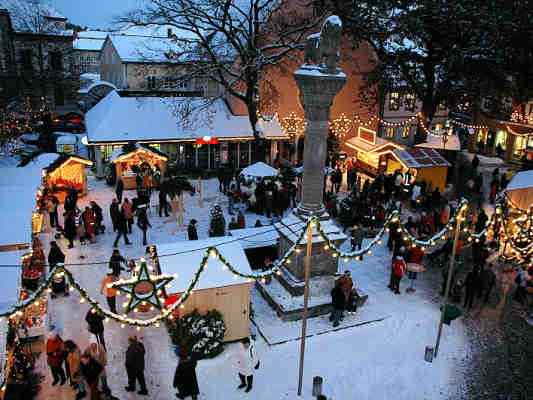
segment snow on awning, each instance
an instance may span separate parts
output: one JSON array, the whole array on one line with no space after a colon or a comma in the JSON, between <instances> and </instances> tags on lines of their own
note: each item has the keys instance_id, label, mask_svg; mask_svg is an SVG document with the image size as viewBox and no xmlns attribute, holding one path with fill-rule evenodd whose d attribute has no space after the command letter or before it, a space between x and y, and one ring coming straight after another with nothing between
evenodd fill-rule
<instances>
[{"instance_id":1,"label":"snow on awning","mask_svg":"<svg viewBox=\"0 0 533 400\"><path fill-rule=\"evenodd\" d=\"M279 234L273 226L263 226L263 227L229 230L232 240L239 239L239 242L245 250L250 249L267 247L276 245L279 238Z\"/></svg>"},{"instance_id":2,"label":"snow on awning","mask_svg":"<svg viewBox=\"0 0 533 400\"><path fill-rule=\"evenodd\" d=\"M194 241L186 241L157 245L157 252L160 256L159 260L162 274L178 274L177 278L172 281L168 291L172 293L181 293L186 290L196 274L208 247L216 247L228 262L237 270L245 274L252 274L251 268L242 246L231 237L220 237ZM237 285L248 283L247 279L236 276L225 268L222 263L216 258L209 257L207 265L200 277L195 290L214 288ZM161 256L174 253L179 254L162 257Z\"/></svg>"},{"instance_id":3,"label":"snow on awning","mask_svg":"<svg viewBox=\"0 0 533 400\"><path fill-rule=\"evenodd\" d=\"M274 177L280 174L278 170L263 162L258 162L245 168L241 171L240 175L253 178L258 177L258 178L265 177Z\"/></svg>"},{"instance_id":4,"label":"snow on awning","mask_svg":"<svg viewBox=\"0 0 533 400\"><path fill-rule=\"evenodd\" d=\"M233 115L223 100L217 99L209 103L203 98L153 97L121 97L116 91L112 91L91 109L87 113L85 117L89 144L108 143L126 143L132 141L150 143L193 141L207 135L223 140L241 139L248 140L254 140L253 131L248 116L241 116ZM257 126L263 137L268 138L289 137L282 133L281 127L276 118L270 121L263 121Z\"/></svg>"},{"instance_id":5,"label":"snow on awning","mask_svg":"<svg viewBox=\"0 0 533 400\"><path fill-rule=\"evenodd\" d=\"M130 157L134 153L141 153L150 154L150 156L162 161L167 161L168 157L162 152L154 148L147 145L135 143L133 144L135 148L130 151L124 152L124 149L116 149L112 152L110 156L109 161L115 163L124 161Z\"/></svg>"},{"instance_id":6,"label":"snow on awning","mask_svg":"<svg viewBox=\"0 0 533 400\"><path fill-rule=\"evenodd\" d=\"M506 188L504 192L507 198L513 206L517 207L523 210L527 210L533 206L533 170L519 172L513 176Z\"/></svg>"},{"instance_id":7,"label":"snow on awning","mask_svg":"<svg viewBox=\"0 0 533 400\"><path fill-rule=\"evenodd\" d=\"M461 144L458 136L454 134L447 136L448 139L445 145L442 139L442 136L431 134L427 134L427 141L424 143L417 144L416 147L428 148L448 150L459 151L461 150Z\"/></svg>"},{"instance_id":8,"label":"snow on awning","mask_svg":"<svg viewBox=\"0 0 533 400\"><path fill-rule=\"evenodd\" d=\"M442 157L435 149L415 148L410 148L412 149L398 150L394 151L394 154L403 165L407 168L412 168L417 169L435 167L449 167L450 165L447 160Z\"/></svg>"}]
</instances>

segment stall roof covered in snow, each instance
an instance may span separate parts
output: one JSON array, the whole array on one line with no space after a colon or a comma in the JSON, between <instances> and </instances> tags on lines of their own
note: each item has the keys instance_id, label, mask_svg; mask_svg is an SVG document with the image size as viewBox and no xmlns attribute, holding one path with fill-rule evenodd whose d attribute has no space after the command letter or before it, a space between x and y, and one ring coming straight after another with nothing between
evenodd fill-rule
<instances>
[{"instance_id":1,"label":"stall roof covered in snow","mask_svg":"<svg viewBox=\"0 0 533 400\"><path fill-rule=\"evenodd\" d=\"M447 136L447 141L445 145L444 144L441 136L432 134L427 134L427 141L423 143L417 144L416 147L430 148L437 149L441 149L457 151L461 150L461 145L459 137L455 134Z\"/></svg>"},{"instance_id":2,"label":"stall roof covered in snow","mask_svg":"<svg viewBox=\"0 0 533 400\"><path fill-rule=\"evenodd\" d=\"M25 251L9 251L7 252L0 252L0 261L1 275L2 279L0 279L0 314L8 311L17 303L21 274L21 258Z\"/></svg>"},{"instance_id":3,"label":"stall roof covered in snow","mask_svg":"<svg viewBox=\"0 0 533 400\"><path fill-rule=\"evenodd\" d=\"M89 143L124 143L132 141L136 141L157 143L163 141L190 141L209 135L220 139L239 138L253 140L253 135L251 125L247 116L232 115L224 100L218 99L207 105L205 99L193 98L147 97L121 97L116 91L112 91L103 99L87 112L85 118ZM260 128L264 138L286 138L277 119L263 123Z\"/></svg>"},{"instance_id":4,"label":"stall roof covered in snow","mask_svg":"<svg viewBox=\"0 0 533 400\"><path fill-rule=\"evenodd\" d=\"M278 170L263 162L258 162L243 169L240 174L246 177L274 177L280 174Z\"/></svg>"},{"instance_id":5,"label":"stall roof covered in snow","mask_svg":"<svg viewBox=\"0 0 533 400\"><path fill-rule=\"evenodd\" d=\"M162 274L178 274L168 291L180 293L186 290L189 286L199 268L207 248L215 246L226 260L237 270L245 274L252 274L252 270L242 247L238 242L228 242L228 238L221 237L195 241L188 241L157 245L157 251L159 255L178 253L180 254L159 258ZM217 259L210 257L207 263L207 267L201 275L195 289L205 289L237 285L248 283L247 279L236 276L228 270L224 269L224 265Z\"/></svg>"},{"instance_id":6,"label":"stall roof covered in snow","mask_svg":"<svg viewBox=\"0 0 533 400\"><path fill-rule=\"evenodd\" d=\"M414 169L433 167L449 167L450 165L447 160L442 157L436 150L423 148L409 148L411 149L399 150L395 150L394 153L401 163L407 168L416 168Z\"/></svg>"},{"instance_id":7,"label":"stall roof covered in snow","mask_svg":"<svg viewBox=\"0 0 533 400\"><path fill-rule=\"evenodd\" d=\"M239 239L239 242L244 249L250 249L267 247L276 245L279 238L279 233L271 224L270 226L266 226L254 228L249 228L230 230L231 240Z\"/></svg>"},{"instance_id":8,"label":"stall roof covered in snow","mask_svg":"<svg viewBox=\"0 0 533 400\"><path fill-rule=\"evenodd\" d=\"M21 245L30 245L32 238L32 214L36 205L36 192L41 185L43 169L51 165L60 155L51 153L40 155L23 167L5 167L0 170L0 207L3 211L0 215L0 226L4 228L0 230L0 246Z\"/></svg>"},{"instance_id":9,"label":"stall roof covered in snow","mask_svg":"<svg viewBox=\"0 0 533 400\"><path fill-rule=\"evenodd\" d=\"M280 222L274 225L280 234L290 239L293 243L297 241L306 227L306 222L291 212L289 215ZM348 239L344 233L333 221L329 219L321 222L321 229L331 241L344 240ZM316 226L313 230L313 243L320 243L324 241L322 237L318 232ZM305 237L300 244L305 244L306 242Z\"/></svg>"},{"instance_id":10,"label":"stall roof covered in snow","mask_svg":"<svg viewBox=\"0 0 533 400\"><path fill-rule=\"evenodd\" d=\"M526 211L533 206L533 170L529 170L527 171L522 171L513 176L506 188L504 192L509 202L514 206Z\"/></svg>"},{"instance_id":11,"label":"stall roof covered in snow","mask_svg":"<svg viewBox=\"0 0 533 400\"><path fill-rule=\"evenodd\" d=\"M146 144L132 143L131 146L132 148L128 151L127 149L125 152L123 148L118 148L113 151L110 156L109 159L110 162L115 162L120 161L128 157L133 152L142 151L151 153L157 157L165 160L165 161L169 158L166 154L155 148Z\"/></svg>"}]
</instances>

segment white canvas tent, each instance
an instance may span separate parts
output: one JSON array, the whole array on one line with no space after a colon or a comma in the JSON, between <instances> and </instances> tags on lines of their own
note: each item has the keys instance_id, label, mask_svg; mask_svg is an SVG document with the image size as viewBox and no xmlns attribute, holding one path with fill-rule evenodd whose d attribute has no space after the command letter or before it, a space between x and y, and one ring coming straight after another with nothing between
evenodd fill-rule
<instances>
[{"instance_id":1,"label":"white canvas tent","mask_svg":"<svg viewBox=\"0 0 533 400\"><path fill-rule=\"evenodd\" d=\"M240 174L241 175L248 179L259 178L270 177L274 177L278 175L279 171L267 164L262 162L258 162L243 169Z\"/></svg>"},{"instance_id":2,"label":"white canvas tent","mask_svg":"<svg viewBox=\"0 0 533 400\"><path fill-rule=\"evenodd\" d=\"M529 170L520 172L513 176L513 177L504 191L504 193L508 201L514 206L523 210L527 210L531 207L533 207L533 170Z\"/></svg>"}]
</instances>

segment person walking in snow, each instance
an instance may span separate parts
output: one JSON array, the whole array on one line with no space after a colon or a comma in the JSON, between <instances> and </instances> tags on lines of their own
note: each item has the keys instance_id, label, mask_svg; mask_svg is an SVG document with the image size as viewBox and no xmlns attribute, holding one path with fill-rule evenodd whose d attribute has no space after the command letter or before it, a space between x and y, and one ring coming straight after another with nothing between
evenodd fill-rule
<instances>
[{"instance_id":1,"label":"person walking in snow","mask_svg":"<svg viewBox=\"0 0 533 400\"><path fill-rule=\"evenodd\" d=\"M50 222L50 226L53 228L61 229L60 228L58 217L58 211L59 201L58 199L55 195L51 194L47 196L46 206L49 216Z\"/></svg>"},{"instance_id":2,"label":"person walking in snow","mask_svg":"<svg viewBox=\"0 0 533 400\"><path fill-rule=\"evenodd\" d=\"M118 215L120 212L119 203L118 201L115 197L110 205L109 211L112 224L113 228L113 232L117 232L117 225Z\"/></svg>"},{"instance_id":3,"label":"person walking in snow","mask_svg":"<svg viewBox=\"0 0 533 400\"><path fill-rule=\"evenodd\" d=\"M159 217L162 217L163 211L165 215L165 216L169 218L169 214L168 210L169 206L167 199L167 191L160 187L158 197L159 195Z\"/></svg>"},{"instance_id":4,"label":"person walking in snow","mask_svg":"<svg viewBox=\"0 0 533 400\"><path fill-rule=\"evenodd\" d=\"M50 250L48 256L48 260L49 268L51 269L57 265L58 264L64 264L65 260L65 256L55 241L51 241L50 244Z\"/></svg>"},{"instance_id":5,"label":"person walking in snow","mask_svg":"<svg viewBox=\"0 0 533 400\"><path fill-rule=\"evenodd\" d=\"M110 268L101 283L101 294L104 294L110 311L117 314L116 301L117 289L109 286L114 282L118 280L118 279L115 275L113 270Z\"/></svg>"},{"instance_id":6,"label":"person walking in snow","mask_svg":"<svg viewBox=\"0 0 533 400\"><path fill-rule=\"evenodd\" d=\"M127 262L125 258L121 255L118 249L114 249L112 253L112 255L109 260L109 264L108 265L110 270L112 270L114 276L119 277L120 277L120 273L125 270L122 266L122 264L127 264Z\"/></svg>"},{"instance_id":7,"label":"person walking in snow","mask_svg":"<svg viewBox=\"0 0 533 400\"><path fill-rule=\"evenodd\" d=\"M104 326L103 322L105 318L95 309L89 309L86 315L85 319L88 324L88 331L94 335L95 335L97 342L103 346L105 350L106 348L104 334Z\"/></svg>"},{"instance_id":8,"label":"person walking in snow","mask_svg":"<svg viewBox=\"0 0 533 400\"><path fill-rule=\"evenodd\" d=\"M137 394L144 395L148 395L144 374L145 364L145 349L143 344L138 340L136 336L131 336L128 340L129 345L126 351L125 364L128 380L128 386L124 387L127 392L132 392L136 390L136 382L139 381L140 389Z\"/></svg>"},{"instance_id":9,"label":"person walking in snow","mask_svg":"<svg viewBox=\"0 0 533 400\"><path fill-rule=\"evenodd\" d=\"M94 201L91 201L90 204L91 205L91 209L93 212L95 220L95 235L97 235L101 233L103 233L103 211L101 207Z\"/></svg>"},{"instance_id":10,"label":"person walking in snow","mask_svg":"<svg viewBox=\"0 0 533 400\"><path fill-rule=\"evenodd\" d=\"M64 344L66 352L67 350L66 362L68 369L70 381L70 385L77 390L76 399L77 400L83 399L86 395L84 383L82 379L81 366L81 353L79 348L76 343L71 340L67 340Z\"/></svg>"},{"instance_id":11,"label":"person walking in snow","mask_svg":"<svg viewBox=\"0 0 533 400\"><path fill-rule=\"evenodd\" d=\"M331 291L332 305L333 309L329 319L333 323L333 327L337 327L340 323L340 321L343 317L343 313L346 305L346 298L341 286L342 282L336 279L334 288Z\"/></svg>"},{"instance_id":12,"label":"person walking in snow","mask_svg":"<svg viewBox=\"0 0 533 400\"><path fill-rule=\"evenodd\" d=\"M118 179L116 185L115 193L119 203L121 203L124 189L124 184L122 180L123 179Z\"/></svg>"},{"instance_id":13,"label":"person walking in snow","mask_svg":"<svg viewBox=\"0 0 533 400\"><path fill-rule=\"evenodd\" d=\"M76 219L75 215L73 211L69 211L65 213L64 230L64 234L67 239L69 243L68 248L70 249L74 247L74 239L76 238L77 230L76 223Z\"/></svg>"},{"instance_id":14,"label":"person walking in snow","mask_svg":"<svg viewBox=\"0 0 533 400\"><path fill-rule=\"evenodd\" d=\"M473 305L474 299L477 292L480 284L480 279L478 267L474 267L467 275L465 281L465 296L464 303L463 307L466 308L471 309Z\"/></svg>"},{"instance_id":15,"label":"person walking in snow","mask_svg":"<svg viewBox=\"0 0 533 400\"><path fill-rule=\"evenodd\" d=\"M129 200L128 198L125 198L123 203L122 206L121 211L126 221L127 227L127 231L130 235L132 232L132 227L134 223L134 220L133 205Z\"/></svg>"},{"instance_id":16,"label":"person walking in snow","mask_svg":"<svg viewBox=\"0 0 533 400\"><path fill-rule=\"evenodd\" d=\"M188 233L188 240L198 240L198 235L196 227L197 222L196 219L191 219L187 229Z\"/></svg>"},{"instance_id":17,"label":"person walking in snow","mask_svg":"<svg viewBox=\"0 0 533 400\"><path fill-rule=\"evenodd\" d=\"M198 399L199 390L196 372L196 368L197 362L194 357L189 354L184 347L180 351L178 364L176 368L173 383L173 387L177 389L176 397L180 399L184 399L190 396L194 400Z\"/></svg>"},{"instance_id":18,"label":"person walking in snow","mask_svg":"<svg viewBox=\"0 0 533 400\"><path fill-rule=\"evenodd\" d=\"M107 395L111 395L111 391L108 385L106 372L107 358L107 354L105 348L100 344L93 342L85 349L84 354L88 355L98 363L102 368L102 370L99 377L101 382L102 391Z\"/></svg>"},{"instance_id":19,"label":"person walking in snow","mask_svg":"<svg viewBox=\"0 0 533 400\"><path fill-rule=\"evenodd\" d=\"M395 294L400 294L400 284L401 280L406 272L407 266L404 259L402 255L398 255L394 261L392 266L393 272L393 276L392 289Z\"/></svg>"},{"instance_id":20,"label":"person walking in snow","mask_svg":"<svg viewBox=\"0 0 533 400\"><path fill-rule=\"evenodd\" d=\"M124 210L117 215L117 235L114 242L113 247L117 247L121 236L123 236L126 245L130 245L131 243L128 238L127 235L127 229L128 231L127 224L128 224L127 220L125 216Z\"/></svg>"},{"instance_id":21,"label":"person walking in snow","mask_svg":"<svg viewBox=\"0 0 533 400\"><path fill-rule=\"evenodd\" d=\"M64 361L64 351L65 353L64 343L56 330L51 331L47 340L46 345L47 363L50 368L53 378L52 387L58 384L63 385L65 384L66 380L65 372L62 365Z\"/></svg>"},{"instance_id":22,"label":"person walking in snow","mask_svg":"<svg viewBox=\"0 0 533 400\"><path fill-rule=\"evenodd\" d=\"M152 227L148 219L147 213L146 206L145 204L138 206L137 215L137 223L138 227L142 230L143 234L143 245L146 246L147 244L147 234L148 228Z\"/></svg>"},{"instance_id":23,"label":"person walking in snow","mask_svg":"<svg viewBox=\"0 0 533 400\"><path fill-rule=\"evenodd\" d=\"M90 393L90 400L100 400L101 398L98 389L99 376L102 371L101 365L95 360L87 354L84 353L80 358L80 369L85 381L89 387Z\"/></svg>"},{"instance_id":24,"label":"person walking in snow","mask_svg":"<svg viewBox=\"0 0 533 400\"><path fill-rule=\"evenodd\" d=\"M86 235L90 242L94 242L95 231L95 227L96 221L94 213L90 207L86 206L81 216L83 223L85 229Z\"/></svg>"},{"instance_id":25,"label":"person walking in snow","mask_svg":"<svg viewBox=\"0 0 533 400\"><path fill-rule=\"evenodd\" d=\"M249 338L245 338L240 341L235 358L236 367L240 381L239 389L246 388L244 392L251 392L253 385L253 370L259 368L259 362L257 358L255 347L254 343Z\"/></svg>"}]
</instances>

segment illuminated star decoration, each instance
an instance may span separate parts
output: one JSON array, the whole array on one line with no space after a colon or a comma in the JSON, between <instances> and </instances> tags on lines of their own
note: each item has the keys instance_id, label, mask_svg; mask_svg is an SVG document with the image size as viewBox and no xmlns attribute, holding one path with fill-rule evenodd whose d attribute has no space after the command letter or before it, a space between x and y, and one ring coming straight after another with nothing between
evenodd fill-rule
<instances>
[{"instance_id":1,"label":"illuminated star decoration","mask_svg":"<svg viewBox=\"0 0 533 400\"><path fill-rule=\"evenodd\" d=\"M131 278L114 282L109 286L126 293L129 299L125 307L125 313L129 313L133 310L137 310L138 305L145 306L150 305L160 310L163 308L162 299L162 295L166 286L175 278L169 275L150 275L146 261L141 259L137 274Z\"/></svg>"}]
</instances>

